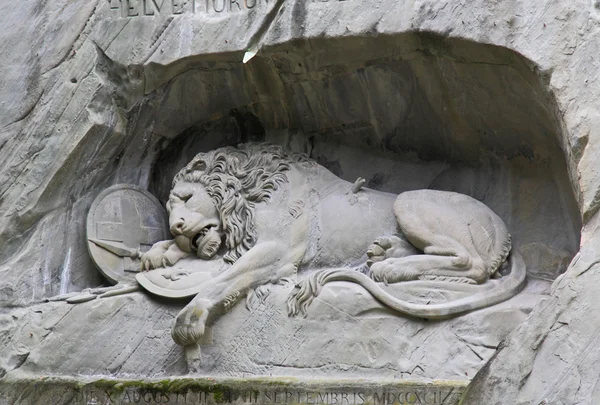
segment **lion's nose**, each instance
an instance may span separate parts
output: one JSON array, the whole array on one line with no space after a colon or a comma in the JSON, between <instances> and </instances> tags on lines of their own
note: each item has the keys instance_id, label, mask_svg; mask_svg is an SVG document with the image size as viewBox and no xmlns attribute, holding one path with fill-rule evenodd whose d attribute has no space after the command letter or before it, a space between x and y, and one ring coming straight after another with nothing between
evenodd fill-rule
<instances>
[{"instance_id":1,"label":"lion's nose","mask_svg":"<svg viewBox=\"0 0 600 405\"><path fill-rule=\"evenodd\" d=\"M173 235L179 235L183 233L183 230L184 222L183 218L180 218L176 220L171 224L170 230Z\"/></svg>"}]
</instances>

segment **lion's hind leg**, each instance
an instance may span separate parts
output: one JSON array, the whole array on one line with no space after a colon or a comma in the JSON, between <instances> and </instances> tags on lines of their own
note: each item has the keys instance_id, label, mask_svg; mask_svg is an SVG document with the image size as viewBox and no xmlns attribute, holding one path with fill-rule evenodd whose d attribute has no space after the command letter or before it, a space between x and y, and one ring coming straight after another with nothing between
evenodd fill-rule
<instances>
[{"instance_id":1,"label":"lion's hind leg","mask_svg":"<svg viewBox=\"0 0 600 405\"><path fill-rule=\"evenodd\" d=\"M371 275L375 281L390 283L428 278L461 278L468 282L480 283L486 280L484 264L480 257L472 254L457 241L449 237L430 233L427 235L421 234L419 242L424 245L423 254L412 255L407 257L391 258L372 264L371 269Z\"/></svg>"}]
</instances>

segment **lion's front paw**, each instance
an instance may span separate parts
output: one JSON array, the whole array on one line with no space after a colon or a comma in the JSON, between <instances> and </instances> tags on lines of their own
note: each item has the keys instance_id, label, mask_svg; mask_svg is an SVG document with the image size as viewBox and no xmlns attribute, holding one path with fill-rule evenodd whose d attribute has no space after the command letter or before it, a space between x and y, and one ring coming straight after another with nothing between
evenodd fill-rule
<instances>
[{"instance_id":1,"label":"lion's front paw","mask_svg":"<svg viewBox=\"0 0 600 405\"><path fill-rule=\"evenodd\" d=\"M179 314L176 319L175 324L172 329L172 338L179 346L189 346L195 344L201 339L204 334L206 321L209 313L208 305L205 303L191 301Z\"/></svg>"},{"instance_id":2,"label":"lion's front paw","mask_svg":"<svg viewBox=\"0 0 600 405\"><path fill-rule=\"evenodd\" d=\"M399 258L414 254L418 254L419 252L415 247L405 240L393 235L389 236L383 236L376 239L367 251L368 261L367 259L367 264L370 268L375 263L391 258Z\"/></svg>"},{"instance_id":3,"label":"lion's front paw","mask_svg":"<svg viewBox=\"0 0 600 405\"><path fill-rule=\"evenodd\" d=\"M146 271L163 267L168 267L173 265L169 259L168 252L161 248L153 248L147 252L142 255L141 260L141 270Z\"/></svg>"}]
</instances>

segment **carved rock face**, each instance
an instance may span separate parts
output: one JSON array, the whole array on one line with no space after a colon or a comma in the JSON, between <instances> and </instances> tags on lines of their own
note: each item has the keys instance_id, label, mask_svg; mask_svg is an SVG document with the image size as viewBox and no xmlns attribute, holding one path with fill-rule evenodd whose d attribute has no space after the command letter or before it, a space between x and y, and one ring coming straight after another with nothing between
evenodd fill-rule
<instances>
[{"instance_id":1,"label":"carved rock face","mask_svg":"<svg viewBox=\"0 0 600 405\"><path fill-rule=\"evenodd\" d=\"M157 186L152 191L162 202L169 196L172 176L160 172L182 168L197 152L249 140L267 140L305 151L337 175L353 182L359 175L367 180L366 187L395 192L425 188L463 192L483 201L506 221L534 279L544 284L565 270L576 252L581 252L546 302L503 345L464 403L600 403L597 340L600 312L596 311L600 236L600 158L600 86L592 85L598 76L600 6L596 0L540 2L431 1L289 1L276 13L271 12L279 1L128 1L34 0L27 2L0 2L0 31L3 39L0 129L0 305L3 309L0 330L17 324L9 310L28 311L23 333L0 333L0 376L24 363L23 370L79 375L85 372L110 375L147 373L150 378L187 372L167 333L162 346L154 336L169 328L173 315L154 310L154 303L144 297L114 299L109 308L93 303L62 318L64 308L28 306L63 291L79 291L104 283L87 254L82 221L98 192L117 182ZM323 376L335 375L336 367L396 376L471 377L510 329L528 314L524 310L510 318L495 307L456 321L452 329L430 323L432 329L405 319L372 318L369 305L356 304L354 311L324 308L306 331L283 327L286 316L276 317L287 294L271 294L268 311L248 315L242 305L224 319L211 349L224 374L274 370ZM192 243L198 232L178 232L178 246L210 257L203 245L215 245L218 228ZM189 201L175 204L184 214L183 229L211 209L192 209ZM246 64L241 63L251 38L260 39L261 51ZM487 324L499 329L481 339L477 335ZM370 316L364 321L355 320L362 312ZM29 357L25 348L36 348Z\"/></svg>"},{"instance_id":2,"label":"carved rock face","mask_svg":"<svg viewBox=\"0 0 600 405\"><path fill-rule=\"evenodd\" d=\"M202 185L188 182L178 182L171 192L167 206L169 212L169 226L179 248L185 252L196 253L201 259L210 259L216 254L222 244L222 230L218 212L212 199Z\"/></svg>"}]
</instances>

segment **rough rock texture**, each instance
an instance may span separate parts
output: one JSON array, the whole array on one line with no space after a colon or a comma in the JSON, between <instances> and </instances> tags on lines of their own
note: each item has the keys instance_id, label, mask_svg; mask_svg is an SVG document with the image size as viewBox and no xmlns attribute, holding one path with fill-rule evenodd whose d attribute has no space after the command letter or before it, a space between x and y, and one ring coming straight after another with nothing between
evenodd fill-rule
<instances>
[{"instance_id":1,"label":"rough rock texture","mask_svg":"<svg viewBox=\"0 0 600 405\"><path fill-rule=\"evenodd\" d=\"M25 94L39 92L39 101L31 102L24 118L8 112L30 99L16 99L19 93L8 89L2 152L3 173L0 232L3 284L0 290L0 302L16 306L48 296L97 285L102 282L88 257L83 236L85 215L93 197L110 184L121 182L149 186L159 197L166 195L173 173L198 150L243 140L266 139L306 152L344 178L366 177L371 187L392 191L431 187L464 192L482 200L505 220L532 273L551 279L564 270L577 249L580 224L560 146L565 142L556 106L540 68L510 50L426 33L411 34L419 20L425 30L433 16L425 3L414 8L414 21L404 20L407 12L385 2L368 6L352 1L319 3L286 2L263 39L264 48L248 65L240 64L244 52L274 4L259 3L253 10L171 15L124 17L107 2L100 2L94 7L72 3L43 4L29 12L40 17L39 31L67 42L56 49L39 45L37 58L34 53L17 72L20 76L37 67L43 72L30 71L32 89ZM394 35L386 27L390 15L402 16ZM4 40L8 51L17 52L21 36ZM356 26L354 15L366 7L374 10L359 19L365 26ZM57 67L38 66L49 58ZM346 17L350 23L345 29L338 24ZM337 23L329 24L327 19L340 17ZM51 58L53 52L59 52L62 59ZM161 162L175 160L166 169ZM229 28L242 25L246 30Z\"/></svg>"},{"instance_id":2,"label":"rough rock texture","mask_svg":"<svg viewBox=\"0 0 600 405\"><path fill-rule=\"evenodd\" d=\"M180 375L187 373L187 366L182 349L173 342L170 335L171 322L179 309L176 305L154 301L140 294L131 294L119 298L74 305L63 302L53 302L16 310L0 318L0 339L1 343L0 364L4 373L21 368L21 371L41 375L69 375L142 376L146 377Z\"/></svg>"},{"instance_id":3,"label":"rough rock texture","mask_svg":"<svg viewBox=\"0 0 600 405\"><path fill-rule=\"evenodd\" d=\"M376 301L360 287L351 284L335 283L327 286L312 306L307 317L288 318L286 302L292 286L270 286L263 291L263 300L256 298L245 305L238 305L228 315L214 324L202 341L202 360L188 358L184 349L176 345L171 337L171 327L174 317L184 305L157 301L142 293L103 299L77 305L53 302L16 310L0 318L0 366L3 373L49 376L100 376L124 378L154 378L179 376L192 372L196 375L237 377L242 376L291 376L309 378L401 378L433 380L469 380L495 352L495 348L506 335L527 317L533 306L546 296L548 283L531 281L524 292L507 302L448 321L428 322L400 317ZM422 295L422 301L431 301L448 293L431 291Z\"/></svg>"},{"instance_id":4,"label":"rough rock texture","mask_svg":"<svg viewBox=\"0 0 600 405\"><path fill-rule=\"evenodd\" d=\"M501 350L475 380L466 403L593 403L597 390L595 337L600 320L595 319L600 181L598 166L600 116L598 103L600 4L592 0L526 2L522 1L358 1L259 0L248 10L249 2L215 2L187 2L181 8L166 0L160 11L149 1L94 1L35 1L0 4L0 171L0 303L4 330L12 331L13 316L35 317L26 306L50 296L104 283L86 255L83 220L95 195L113 183L133 183L148 188L163 199L176 165L157 165L176 156L183 165L196 151L245 140L266 139L306 152L344 178L366 177L371 187L397 191L425 186L464 192L483 200L505 220L527 262L532 276L551 280L561 273L581 245L581 253L556 285L553 293L503 344ZM8 356L11 369L28 361L26 348ZM247 65L240 64L246 49L263 48ZM38 324L43 339L44 317Z\"/></svg>"},{"instance_id":5,"label":"rough rock texture","mask_svg":"<svg viewBox=\"0 0 600 405\"><path fill-rule=\"evenodd\" d=\"M249 316L245 307L239 306L227 317L215 324L212 329L212 340L204 343L199 371L212 375L289 375L301 377L343 378L354 377L460 380L470 379L493 354L498 344L516 325L525 319L531 308L545 296L545 283L532 282L526 291L505 303L444 322L419 321L398 316L377 302L361 288L350 284L338 283L326 287L305 318L288 318L285 303L290 289L274 289L264 302L252 304ZM423 301L435 301L436 292L423 295Z\"/></svg>"}]
</instances>

